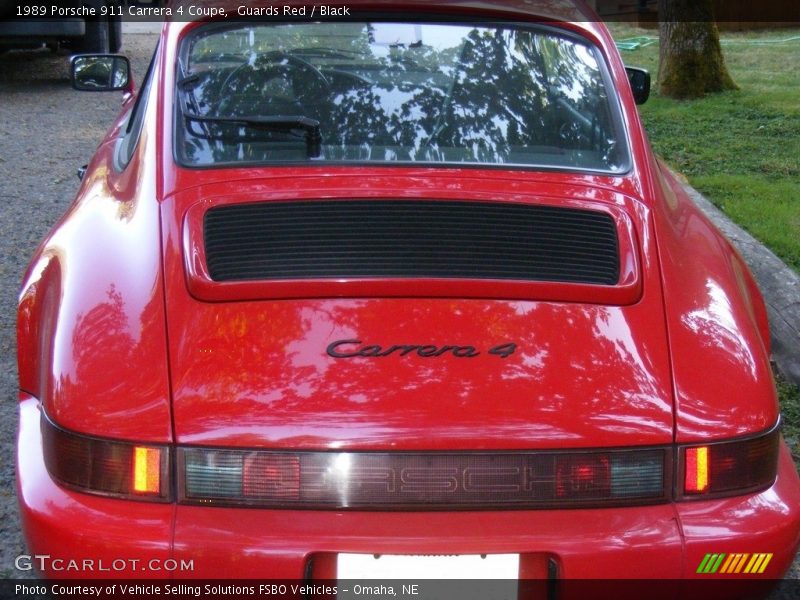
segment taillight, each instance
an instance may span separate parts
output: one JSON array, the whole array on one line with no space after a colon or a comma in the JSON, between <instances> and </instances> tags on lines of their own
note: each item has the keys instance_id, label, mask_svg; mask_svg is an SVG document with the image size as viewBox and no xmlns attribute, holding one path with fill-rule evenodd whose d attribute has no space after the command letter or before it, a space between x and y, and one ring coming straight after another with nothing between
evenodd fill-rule
<instances>
[{"instance_id":1,"label":"taillight","mask_svg":"<svg viewBox=\"0 0 800 600\"><path fill-rule=\"evenodd\" d=\"M679 455L682 473L682 496L687 497L703 498L711 496L725 496L752 492L768 488L776 479L780 436L778 427L765 434L747 439L681 447Z\"/></svg>"},{"instance_id":2,"label":"taillight","mask_svg":"<svg viewBox=\"0 0 800 600\"><path fill-rule=\"evenodd\" d=\"M45 417L42 422L44 461L50 476L59 483L65 486L96 494L162 501L171 500L169 480L169 447L115 441L68 432L56 426Z\"/></svg>"},{"instance_id":3,"label":"taillight","mask_svg":"<svg viewBox=\"0 0 800 600\"><path fill-rule=\"evenodd\" d=\"M172 479L176 477L177 500L184 503L294 508L382 510L447 510L559 508L593 506L638 505L670 501L673 472L677 479L675 500L691 500L751 493L766 489L775 482L781 436L778 425L766 433L747 439L670 447L600 450L444 453L440 452L286 452L248 449L181 447L125 442L79 434L62 429L42 415L43 460L52 479L65 486L94 494L164 502L173 500Z\"/></svg>"},{"instance_id":4,"label":"taillight","mask_svg":"<svg viewBox=\"0 0 800 600\"><path fill-rule=\"evenodd\" d=\"M177 452L179 500L190 503L293 508L384 510L449 510L593 506L654 503L667 500L669 452L666 448L604 451L486 453L284 452L202 448L179 448Z\"/></svg>"}]
</instances>

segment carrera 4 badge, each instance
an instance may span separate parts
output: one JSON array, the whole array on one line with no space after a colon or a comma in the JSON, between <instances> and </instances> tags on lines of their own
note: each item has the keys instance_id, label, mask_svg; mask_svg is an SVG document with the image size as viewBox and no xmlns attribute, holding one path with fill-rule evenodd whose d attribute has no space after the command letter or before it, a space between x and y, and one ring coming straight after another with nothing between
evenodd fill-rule
<instances>
[{"instance_id":1,"label":"carrera 4 badge","mask_svg":"<svg viewBox=\"0 0 800 600\"><path fill-rule=\"evenodd\" d=\"M387 346L364 344L360 339L346 339L335 341L328 345L326 351L328 355L334 358L381 357L414 355L425 358L442 356L448 354L458 358L473 358L481 355L482 351L471 345L445 345L439 346L431 344L422 345L410 344L402 344ZM504 343L490 347L485 354L506 358L515 352L517 345L513 343Z\"/></svg>"}]
</instances>

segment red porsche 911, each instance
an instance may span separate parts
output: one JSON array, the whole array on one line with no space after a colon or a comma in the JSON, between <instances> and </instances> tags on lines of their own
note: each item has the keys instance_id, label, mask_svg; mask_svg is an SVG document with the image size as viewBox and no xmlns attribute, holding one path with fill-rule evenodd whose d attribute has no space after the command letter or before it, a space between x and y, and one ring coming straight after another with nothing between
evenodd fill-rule
<instances>
[{"instance_id":1,"label":"red porsche 911","mask_svg":"<svg viewBox=\"0 0 800 600\"><path fill-rule=\"evenodd\" d=\"M388 575L562 580L604 578L773 580L784 576L800 544L800 479L781 435L765 306L746 264L689 199L673 174L653 155L635 107L649 94L649 74L624 66L607 30L581 1L358 0L332 5L254 3L214 2L198 17L173 4L148 71L134 91L128 61L120 55L78 55L72 61L73 85L80 90L125 90L124 107L87 168L75 202L34 255L20 294L18 332L20 395L18 492L24 532L32 554L52 557L38 566L46 577L163 577L338 580Z\"/></svg>"}]
</instances>

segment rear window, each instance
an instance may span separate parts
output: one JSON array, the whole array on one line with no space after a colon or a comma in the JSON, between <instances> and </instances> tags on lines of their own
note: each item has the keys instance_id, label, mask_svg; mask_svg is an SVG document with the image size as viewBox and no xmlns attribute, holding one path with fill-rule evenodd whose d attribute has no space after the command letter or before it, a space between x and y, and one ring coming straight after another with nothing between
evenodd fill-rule
<instances>
[{"instance_id":1,"label":"rear window","mask_svg":"<svg viewBox=\"0 0 800 600\"><path fill-rule=\"evenodd\" d=\"M614 172L625 171L628 160L618 108L597 49L582 39L552 28L489 24L476 25L454 24L364 22L215 24L199 28L182 42L177 90L176 147L178 162L190 166L278 163L398 163L506 165Z\"/></svg>"}]
</instances>

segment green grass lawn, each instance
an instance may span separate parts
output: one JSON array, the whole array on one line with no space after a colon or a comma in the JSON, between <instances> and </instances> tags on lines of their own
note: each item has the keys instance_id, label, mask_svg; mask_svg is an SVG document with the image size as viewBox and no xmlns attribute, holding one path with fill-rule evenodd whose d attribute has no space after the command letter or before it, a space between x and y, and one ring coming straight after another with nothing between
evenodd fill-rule
<instances>
[{"instance_id":1,"label":"green grass lawn","mask_svg":"<svg viewBox=\"0 0 800 600\"><path fill-rule=\"evenodd\" d=\"M654 149L674 168L686 175L693 186L705 194L737 223L763 242L795 270L800 271L800 68L800 29L782 29L742 33L722 32L723 49L729 71L741 89L690 101L679 101L660 97L656 89L647 103L639 108ZM650 69L655 82L658 59L658 44L653 44L622 53L625 63ZM613 24L612 29L618 41L637 36L656 36L656 32Z\"/></svg>"},{"instance_id":2,"label":"green grass lawn","mask_svg":"<svg viewBox=\"0 0 800 600\"><path fill-rule=\"evenodd\" d=\"M773 31L721 32L724 54L730 73L740 89L689 101L679 101L661 97L655 88L649 102L639 108L653 147L672 167L686 175L692 185L703 193L733 220L761 241L796 271L800 271L800 68L800 29L782 29ZM784 420L784 433L796 456L800 458L800 389L780 379L778 386ZM634 50L621 52L626 64L650 69L655 84L658 65L658 43L645 44ZM657 37L657 32L613 23L611 28L617 42L640 36Z\"/></svg>"}]
</instances>

